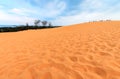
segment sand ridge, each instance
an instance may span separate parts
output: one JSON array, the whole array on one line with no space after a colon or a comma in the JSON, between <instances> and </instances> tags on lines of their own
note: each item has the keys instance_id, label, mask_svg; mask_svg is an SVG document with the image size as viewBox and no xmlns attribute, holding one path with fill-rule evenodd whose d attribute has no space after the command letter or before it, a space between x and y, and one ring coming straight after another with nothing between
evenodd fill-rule
<instances>
[{"instance_id":1,"label":"sand ridge","mask_svg":"<svg viewBox=\"0 0 120 79\"><path fill-rule=\"evenodd\" d=\"M104 22L96 22L86 23L74 25L67 27L62 27L53 29L33 30L22 31L13 33L1 33L0 36L0 79L120 79L120 22L118 21L108 21Z\"/></svg>"}]
</instances>

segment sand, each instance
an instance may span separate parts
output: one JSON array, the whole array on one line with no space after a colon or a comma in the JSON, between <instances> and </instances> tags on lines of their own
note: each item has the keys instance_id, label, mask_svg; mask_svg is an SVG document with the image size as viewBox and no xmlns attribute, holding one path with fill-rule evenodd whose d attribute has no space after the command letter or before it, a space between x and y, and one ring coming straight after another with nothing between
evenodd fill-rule
<instances>
[{"instance_id":1,"label":"sand","mask_svg":"<svg viewBox=\"0 0 120 79\"><path fill-rule=\"evenodd\" d=\"M94 22L79 24L57 28L50 29L36 30L30 30L17 32L5 33L0 33L0 79L120 79L120 21L107 21L105 22Z\"/></svg>"}]
</instances>

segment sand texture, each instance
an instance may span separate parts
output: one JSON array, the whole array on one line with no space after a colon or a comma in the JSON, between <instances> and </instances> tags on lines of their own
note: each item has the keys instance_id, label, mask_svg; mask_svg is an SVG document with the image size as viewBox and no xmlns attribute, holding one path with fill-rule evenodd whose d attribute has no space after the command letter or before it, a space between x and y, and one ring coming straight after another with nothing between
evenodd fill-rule
<instances>
[{"instance_id":1,"label":"sand texture","mask_svg":"<svg viewBox=\"0 0 120 79\"><path fill-rule=\"evenodd\" d=\"M0 33L0 79L120 79L120 21L107 21L105 22L96 22L86 23L63 27L50 29L36 30L30 30L17 32L7 33Z\"/></svg>"}]
</instances>

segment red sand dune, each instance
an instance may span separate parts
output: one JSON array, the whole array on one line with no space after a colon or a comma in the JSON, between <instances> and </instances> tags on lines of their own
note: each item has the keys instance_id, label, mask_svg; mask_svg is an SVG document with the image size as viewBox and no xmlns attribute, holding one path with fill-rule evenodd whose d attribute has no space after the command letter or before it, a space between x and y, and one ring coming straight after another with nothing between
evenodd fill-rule
<instances>
[{"instance_id":1,"label":"red sand dune","mask_svg":"<svg viewBox=\"0 0 120 79\"><path fill-rule=\"evenodd\" d=\"M31 30L18 32L10 33L0 33L0 79L120 79L120 21L107 21L105 22L94 22L75 25L74 25L67 27L63 27L51 29L35 30Z\"/></svg>"}]
</instances>

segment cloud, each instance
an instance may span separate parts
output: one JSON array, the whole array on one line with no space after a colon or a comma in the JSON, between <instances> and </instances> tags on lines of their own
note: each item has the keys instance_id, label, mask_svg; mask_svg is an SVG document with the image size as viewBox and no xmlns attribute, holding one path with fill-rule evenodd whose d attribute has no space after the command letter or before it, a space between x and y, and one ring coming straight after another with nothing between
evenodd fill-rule
<instances>
[{"instance_id":1,"label":"cloud","mask_svg":"<svg viewBox=\"0 0 120 79\"><path fill-rule=\"evenodd\" d=\"M1 6L0 4L0 8L3 8L2 4Z\"/></svg>"},{"instance_id":2,"label":"cloud","mask_svg":"<svg viewBox=\"0 0 120 79\"><path fill-rule=\"evenodd\" d=\"M89 0L84 0L82 3L81 2L79 7L82 7L82 10L86 11L95 10L101 7L102 7L102 0L91 0L93 1Z\"/></svg>"},{"instance_id":3,"label":"cloud","mask_svg":"<svg viewBox=\"0 0 120 79\"><path fill-rule=\"evenodd\" d=\"M34 20L34 18L31 18L17 15L9 14L6 13L2 11L0 11L0 22L4 24L18 24L16 25L21 24L26 24L24 23L28 22L32 24Z\"/></svg>"},{"instance_id":4,"label":"cloud","mask_svg":"<svg viewBox=\"0 0 120 79\"><path fill-rule=\"evenodd\" d=\"M120 1L118 0L83 0L74 0L73 2L70 0L13 0L14 4L9 0L2 0L0 4L0 22L6 24L4 23L11 24L24 24L26 21L30 23L33 23L33 20L38 19L43 20L47 20L53 22L53 25L69 25L83 22L96 20L107 19L119 20L120 18L119 13L120 15L120 11L119 9L120 5Z\"/></svg>"},{"instance_id":5,"label":"cloud","mask_svg":"<svg viewBox=\"0 0 120 79\"><path fill-rule=\"evenodd\" d=\"M42 4L40 2L42 1L40 0L33 0L35 3L39 3L38 2L42 5L44 4L45 5L41 7L40 5L34 6L30 4L30 1L32 0L24 0L22 1L21 1L22 2L18 4L22 4L21 3L25 5L23 5L19 7L20 6L14 6L16 7L13 6L9 8L8 8L0 9L0 22L3 24L25 24L25 22L28 22L32 24L35 19L48 20L45 18L52 18L56 17L62 13L65 9L66 7L66 3L64 1L54 0L52 1L54 2L49 1L51 2L47 2ZM17 4L19 1L14 3L16 3L16 5L17 5ZM2 6L0 7L2 8ZM28 3L25 3L26 2Z\"/></svg>"},{"instance_id":6,"label":"cloud","mask_svg":"<svg viewBox=\"0 0 120 79\"><path fill-rule=\"evenodd\" d=\"M92 21L94 17L94 20L96 20L101 17L98 17L102 14L95 12L97 13L92 13L84 12L79 14L74 15L64 16L60 16L59 19L54 20L53 23L57 25L61 25L59 24L63 25L67 25L80 23L90 21Z\"/></svg>"},{"instance_id":7,"label":"cloud","mask_svg":"<svg viewBox=\"0 0 120 79\"><path fill-rule=\"evenodd\" d=\"M62 24L63 25L67 25L80 23L89 21L100 20L104 20L108 19L115 20L119 20L120 18L120 13L119 6L120 8L120 3L116 2L120 0L113 1L111 2L107 0L91 0L93 1L89 0L84 0L83 2L78 5L78 7L76 7L77 9L70 12L66 15L65 16L63 15L64 16L59 16L59 18L57 18L54 20L53 21L54 24L58 25ZM113 5L115 6L112 6Z\"/></svg>"},{"instance_id":8,"label":"cloud","mask_svg":"<svg viewBox=\"0 0 120 79\"><path fill-rule=\"evenodd\" d=\"M22 8L23 9L14 8L10 11L13 13L20 15L26 15L26 10Z\"/></svg>"},{"instance_id":9,"label":"cloud","mask_svg":"<svg viewBox=\"0 0 120 79\"><path fill-rule=\"evenodd\" d=\"M37 9L35 12L34 10L34 14L40 16L41 17L50 18L55 17L61 14L62 14L62 13L66 8L66 3L63 1L53 0L53 1L45 3L44 6L40 7L41 8L36 8L36 7L32 9Z\"/></svg>"}]
</instances>

